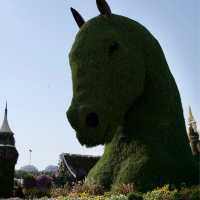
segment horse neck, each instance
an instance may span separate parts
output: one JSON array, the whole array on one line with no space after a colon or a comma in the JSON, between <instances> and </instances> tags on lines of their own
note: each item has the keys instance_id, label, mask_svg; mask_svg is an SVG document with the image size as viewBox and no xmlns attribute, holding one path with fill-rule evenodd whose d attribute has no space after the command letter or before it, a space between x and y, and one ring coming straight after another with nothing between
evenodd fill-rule
<instances>
[{"instance_id":1,"label":"horse neck","mask_svg":"<svg viewBox=\"0 0 200 200\"><path fill-rule=\"evenodd\" d=\"M153 84L149 82L146 83L144 94L134 102L132 106L127 113L124 119L123 130L123 134L133 141L138 141L147 145L151 145L154 149L155 142L157 143L157 147L165 149L168 149L170 145L177 145L177 148L183 146L188 146L188 141L186 132L185 123L183 115L181 102L178 90L176 86L175 82L172 77L169 81L171 84L167 82L159 83L156 82ZM154 80L160 81L156 79Z\"/></svg>"}]
</instances>

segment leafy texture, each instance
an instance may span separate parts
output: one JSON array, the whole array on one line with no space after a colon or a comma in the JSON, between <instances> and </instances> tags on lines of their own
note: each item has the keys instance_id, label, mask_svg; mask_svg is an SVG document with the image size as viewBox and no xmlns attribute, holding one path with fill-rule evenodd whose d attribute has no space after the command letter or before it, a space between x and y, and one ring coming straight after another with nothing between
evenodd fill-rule
<instances>
[{"instance_id":1,"label":"leafy texture","mask_svg":"<svg viewBox=\"0 0 200 200\"><path fill-rule=\"evenodd\" d=\"M101 144L105 144L105 150L102 157L90 172L86 181L88 183L93 182L106 188L114 190L118 185L124 184L133 183L138 190L143 191L168 183L177 183L182 182L193 183L198 182L198 170L197 166L193 160L187 137L180 96L174 79L170 71L162 50L158 42L147 29L138 23L125 17L114 15L107 17L101 15L92 19L84 24L77 35L69 56L72 73L73 89L73 97L71 105L67 113L69 121L76 132L77 137L80 143L89 147Z\"/></svg>"}]
</instances>

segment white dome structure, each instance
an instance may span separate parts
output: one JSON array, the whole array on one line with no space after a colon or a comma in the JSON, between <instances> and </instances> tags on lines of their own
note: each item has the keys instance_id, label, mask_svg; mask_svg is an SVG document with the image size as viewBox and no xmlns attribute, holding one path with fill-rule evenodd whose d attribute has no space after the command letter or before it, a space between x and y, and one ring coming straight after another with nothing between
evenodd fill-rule
<instances>
[{"instance_id":1,"label":"white dome structure","mask_svg":"<svg viewBox=\"0 0 200 200\"><path fill-rule=\"evenodd\" d=\"M58 166L52 165L50 165L46 167L44 171L46 172L55 173L58 171Z\"/></svg>"},{"instance_id":2,"label":"white dome structure","mask_svg":"<svg viewBox=\"0 0 200 200\"><path fill-rule=\"evenodd\" d=\"M36 173L38 172L38 170L35 166L31 165L27 165L20 168L21 171L29 172Z\"/></svg>"}]
</instances>

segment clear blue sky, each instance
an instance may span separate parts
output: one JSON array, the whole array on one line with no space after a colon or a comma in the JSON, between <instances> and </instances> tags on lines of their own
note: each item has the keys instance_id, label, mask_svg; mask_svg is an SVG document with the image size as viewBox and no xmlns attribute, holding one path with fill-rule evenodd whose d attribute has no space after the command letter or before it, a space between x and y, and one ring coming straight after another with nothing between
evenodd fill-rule
<instances>
[{"instance_id":1,"label":"clear blue sky","mask_svg":"<svg viewBox=\"0 0 200 200\"><path fill-rule=\"evenodd\" d=\"M72 91L71 76L68 61L68 54L78 29L71 15L69 8L71 6L79 10L86 20L98 15L98 11L96 7L95 0L23 0L1 0L0 13L0 119L2 122L5 103L6 99L8 100L8 116L11 128L15 133L16 145L20 155L17 166L17 168L29 163L28 149L32 148L32 164L36 165L40 170L50 164L57 164L60 153L64 152L88 154L101 154L103 150L103 146L91 149L87 149L81 146L76 139L74 132L67 121L65 113L70 103L72 95ZM164 0L160 1L156 0L128 0L124 1L108 0L113 12L119 14L127 16L138 21L147 27L159 41L164 51L171 70L177 82L181 94L185 116L187 116L188 105L191 105L194 114L200 125L200 110L199 106L200 98L200 68L198 59L200 56L200 40L199 36L200 32L199 0Z\"/></svg>"}]
</instances>

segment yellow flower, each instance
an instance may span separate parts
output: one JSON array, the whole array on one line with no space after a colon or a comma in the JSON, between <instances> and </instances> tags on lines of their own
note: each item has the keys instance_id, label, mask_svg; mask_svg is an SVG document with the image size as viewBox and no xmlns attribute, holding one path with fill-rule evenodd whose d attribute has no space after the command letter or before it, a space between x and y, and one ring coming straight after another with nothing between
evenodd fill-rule
<instances>
[{"instance_id":1,"label":"yellow flower","mask_svg":"<svg viewBox=\"0 0 200 200\"><path fill-rule=\"evenodd\" d=\"M78 197L79 195L79 194L75 192L73 192L69 193L69 196L72 197Z\"/></svg>"},{"instance_id":2,"label":"yellow flower","mask_svg":"<svg viewBox=\"0 0 200 200\"><path fill-rule=\"evenodd\" d=\"M58 197L58 199L56 200L64 200L64 197Z\"/></svg>"},{"instance_id":3,"label":"yellow flower","mask_svg":"<svg viewBox=\"0 0 200 200\"><path fill-rule=\"evenodd\" d=\"M104 195L106 197L108 197L112 195L112 193L110 192L105 192Z\"/></svg>"},{"instance_id":4,"label":"yellow flower","mask_svg":"<svg viewBox=\"0 0 200 200\"><path fill-rule=\"evenodd\" d=\"M101 196L97 196L96 195L95 200L103 200L103 197Z\"/></svg>"},{"instance_id":5,"label":"yellow flower","mask_svg":"<svg viewBox=\"0 0 200 200\"><path fill-rule=\"evenodd\" d=\"M80 193L79 196L81 199L84 199L88 197L90 195L88 193L84 192L82 193Z\"/></svg>"}]
</instances>

